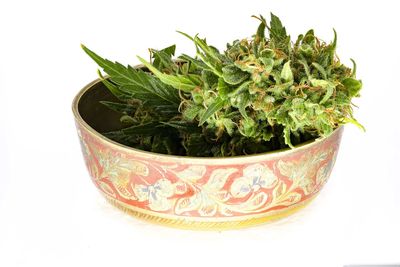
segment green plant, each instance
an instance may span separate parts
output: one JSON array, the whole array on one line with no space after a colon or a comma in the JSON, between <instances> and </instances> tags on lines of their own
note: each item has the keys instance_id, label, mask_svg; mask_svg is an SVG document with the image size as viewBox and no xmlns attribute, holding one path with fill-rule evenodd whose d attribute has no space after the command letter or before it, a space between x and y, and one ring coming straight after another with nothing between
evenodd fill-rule
<instances>
[{"instance_id":1,"label":"green plant","mask_svg":"<svg viewBox=\"0 0 400 267\"><path fill-rule=\"evenodd\" d=\"M361 81L356 79L356 65L353 60L353 70L341 64L335 53L337 37L334 30L334 40L328 44L317 38L312 29L301 35L293 43L278 17L272 14L268 25L264 17L254 17L261 22L255 34L251 39L236 40L227 45L227 49L221 53L197 35L193 37L179 32L194 42L197 52L195 58L184 54L174 61L175 45L160 50L150 49L151 63L138 56L146 69L138 69L102 58L84 46L81 48L110 76L105 78L98 72L105 85L121 102L101 102L108 107L122 113L121 120L127 127L119 131L103 133L108 137L118 142L144 150L168 154L198 156L229 156L259 153L293 146L317 137L329 135L333 130L341 125L349 122L363 128L353 117L351 99L358 96L362 85Z\"/></svg>"}]
</instances>

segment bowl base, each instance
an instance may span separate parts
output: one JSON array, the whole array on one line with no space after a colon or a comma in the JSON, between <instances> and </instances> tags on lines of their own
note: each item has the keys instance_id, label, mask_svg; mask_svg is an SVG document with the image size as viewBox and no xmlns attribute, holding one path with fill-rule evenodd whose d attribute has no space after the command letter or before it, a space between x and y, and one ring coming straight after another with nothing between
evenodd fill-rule
<instances>
[{"instance_id":1,"label":"bowl base","mask_svg":"<svg viewBox=\"0 0 400 267\"><path fill-rule=\"evenodd\" d=\"M203 218L179 217L179 216L154 214L148 211L130 206L105 194L102 194L109 203L126 213L145 221L164 226L187 230L218 231L240 229L275 221L283 218L295 213L308 205L317 195L317 194L301 202L286 208L285 210L273 211L266 213L256 215L246 216L243 218L239 217L223 218Z\"/></svg>"}]
</instances>

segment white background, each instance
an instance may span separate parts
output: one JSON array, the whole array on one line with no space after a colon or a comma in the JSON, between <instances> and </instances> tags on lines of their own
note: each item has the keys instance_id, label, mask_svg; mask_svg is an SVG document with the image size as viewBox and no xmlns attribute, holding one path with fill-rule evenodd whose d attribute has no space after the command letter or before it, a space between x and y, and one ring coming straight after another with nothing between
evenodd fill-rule
<instances>
[{"instance_id":1,"label":"white background","mask_svg":"<svg viewBox=\"0 0 400 267\"><path fill-rule=\"evenodd\" d=\"M395 1L268 1L121 1L13 1L0 1L0 266L169 266L328 266L342 266L346 264L400 263L400 185L399 66L400 62L399 11ZM312 27L322 39L329 41L333 38L332 27L338 31L338 53L344 63L350 64L349 57L354 58L358 64L358 77L363 80L364 86L356 116L367 129L366 134L351 126L346 127L339 157L329 182L320 195L309 207L288 219L248 229L222 232L201 232L177 230L149 224L132 218L107 204L93 186L84 165L70 107L74 95L85 85L96 77L96 65L79 49L82 42L102 56L125 63L137 64L136 55L147 56L147 47L160 48L176 43L179 51L192 54L194 50L190 42L174 31L181 30L191 34L201 33L210 43L222 49L227 41L250 36L254 33L258 24L250 15L263 13L268 18L270 10L280 16L293 38Z\"/></svg>"}]
</instances>

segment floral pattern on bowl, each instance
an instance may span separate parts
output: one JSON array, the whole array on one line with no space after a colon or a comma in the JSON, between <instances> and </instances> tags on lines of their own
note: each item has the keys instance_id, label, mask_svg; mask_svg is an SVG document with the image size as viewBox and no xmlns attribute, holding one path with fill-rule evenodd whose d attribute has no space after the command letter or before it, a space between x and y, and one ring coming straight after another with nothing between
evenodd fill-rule
<instances>
[{"instance_id":1,"label":"floral pattern on bowl","mask_svg":"<svg viewBox=\"0 0 400 267\"><path fill-rule=\"evenodd\" d=\"M101 135L97 130L106 127L110 113L98 101L110 99L110 94L98 79L87 85L75 98L72 107L86 165L93 182L109 202L133 215L157 223L174 227L194 229L229 229L249 226L284 217L293 213L307 204L316 196L328 179L334 165L344 127L337 128L330 136L311 141L295 148L254 155L236 157L210 158L175 156L152 153L121 145Z\"/></svg>"},{"instance_id":2,"label":"floral pattern on bowl","mask_svg":"<svg viewBox=\"0 0 400 267\"><path fill-rule=\"evenodd\" d=\"M278 215L313 198L327 181L335 161L342 133L342 128L337 129L330 137L315 141L295 149L251 156L228 158L188 158L154 154L125 147L96 134L78 121L77 126L86 165L94 183L101 192L116 203L140 213L163 217L173 220L184 220L188 222L217 222L249 220L261 216L267 221L269 214Z\"/></svg>"}]
</instances>

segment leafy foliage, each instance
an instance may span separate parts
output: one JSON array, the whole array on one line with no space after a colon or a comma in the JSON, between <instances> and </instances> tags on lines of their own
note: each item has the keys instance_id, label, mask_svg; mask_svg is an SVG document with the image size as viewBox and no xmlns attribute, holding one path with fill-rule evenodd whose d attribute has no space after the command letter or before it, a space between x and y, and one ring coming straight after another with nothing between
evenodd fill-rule
<instances>
[{"instance_id":1,"label":"leafy foliage","mask_svg":"<svg viewBox=\"0 0 400 267\"><path fill-rule=\"evenodd\" d=\"M261 22L255 35L248 39L236 40L228 44L226 50L222 52L207 43L206 39L180 32L194 43L197 55L193 57L183 54L174 61L175 45L160 50L150 49L151 63L138 56L146 69L138 69L102 58L84 46L84 50L110 77L106 79L100 74L106 87L119 99L121 103L101 102L106 106L122 114L121 120L128 125L126 129L104 134L108 137L129 146L160 153L196 156L230 156L259 153L293 146L314 138L328 135L339 126L349 122L363 128L353 117L351 98L359 96L362 85L361 81L355 78L356 65L353 60L353 70L341 64L335 53L337 38L334 30L334 40L328 44L317 38L312 29L299 36L293 44L281 21L272 13L269 25L263 16L255 17Z\"/></svg>"}]
</instances>

